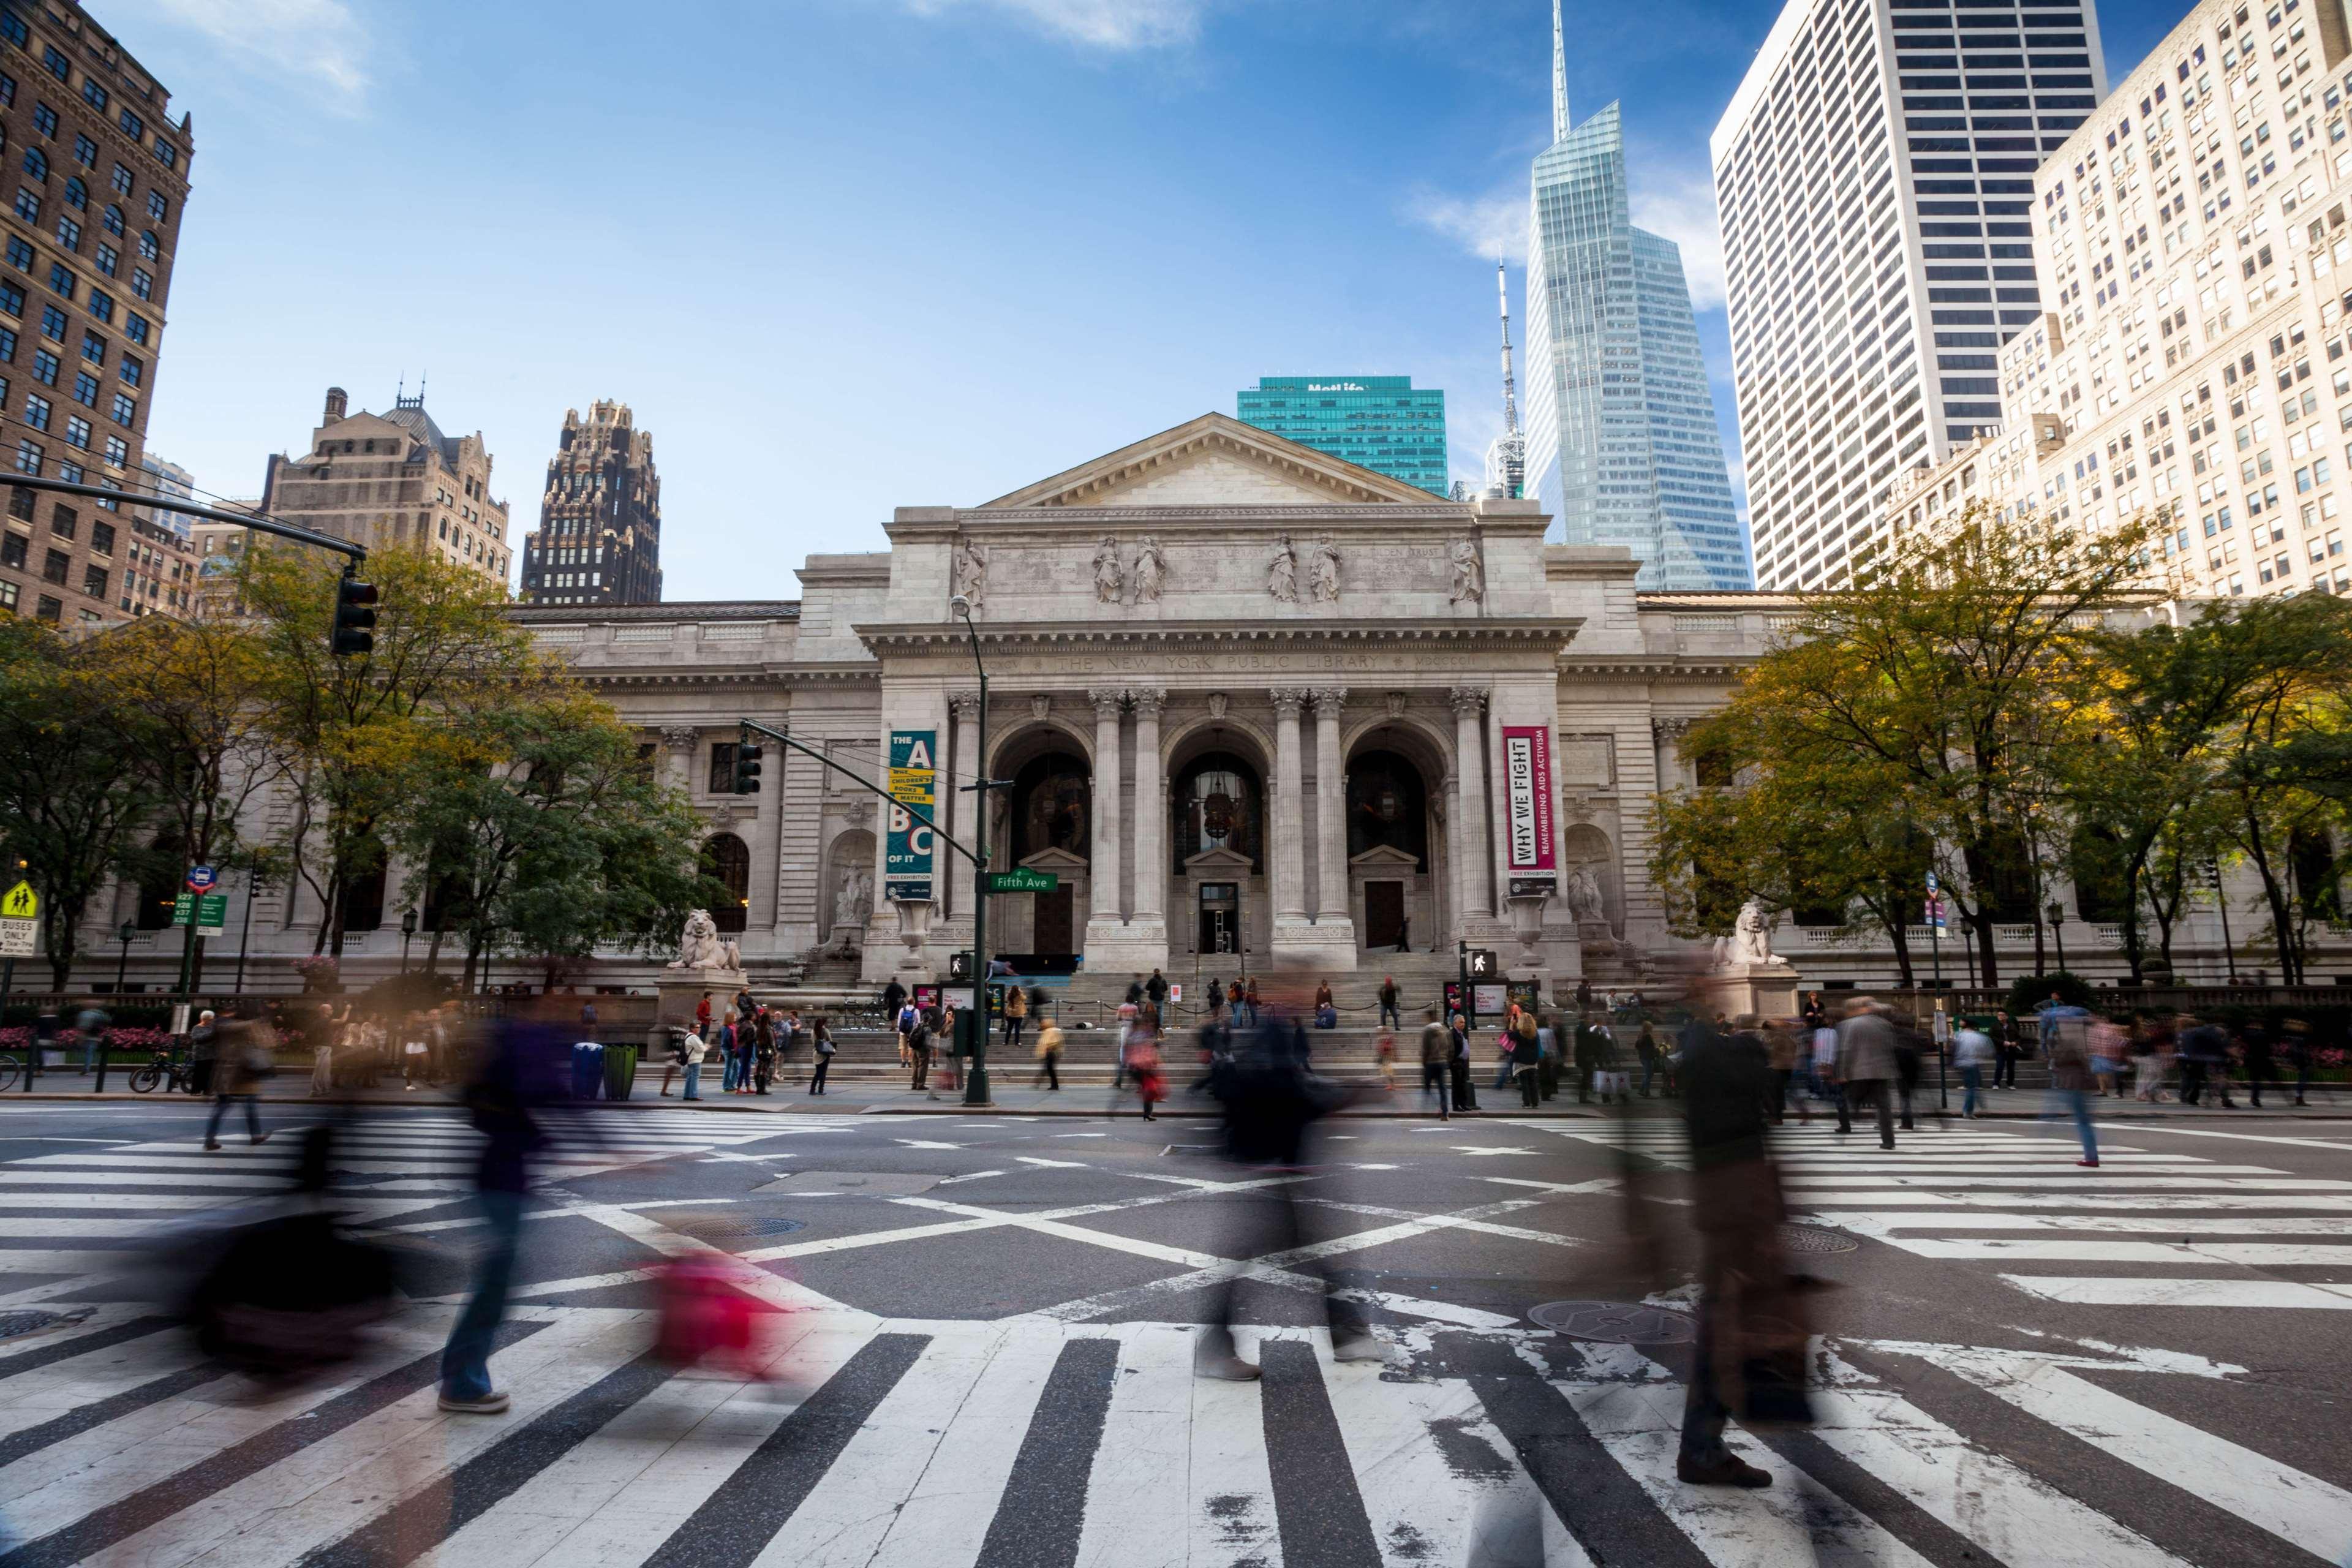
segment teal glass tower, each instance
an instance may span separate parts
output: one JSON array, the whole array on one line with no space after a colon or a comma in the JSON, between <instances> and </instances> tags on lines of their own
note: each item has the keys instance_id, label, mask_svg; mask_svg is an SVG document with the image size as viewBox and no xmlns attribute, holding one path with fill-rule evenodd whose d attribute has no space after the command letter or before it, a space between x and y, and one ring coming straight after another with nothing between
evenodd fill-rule
<instances>
[{"instance_id":1,"label":"teal glass tower","mask_svg":"<svg viewBox=\"0 0 2352 1568\"><path fill-rule=\"evenodd\" d=\"M1262 377L1257 387L1238 392L1236 416L1247 424L1443 496L1448 491L1444 395L1441 389L1414 389L1410 376Z\"/></svg>"},{"instance_id":2,"label":"teal glass tower","mask_svg":"<svg viewBox=\"0 0 2352 1568\"><path fill-rule=\"evenodd\" d=\"M1613 101L1580 126L1570 126L1559 8L1555 0L1554 142L1533 163L1528 275L1526 493L1548 505L1564 542L1625 546L1642 564L1636 586L1654 591L1746 590L1753 584L1747 533L1737 514L1679 249L1674 243L1631 225L1620 107Z\"/></svg>"}]
</instances>

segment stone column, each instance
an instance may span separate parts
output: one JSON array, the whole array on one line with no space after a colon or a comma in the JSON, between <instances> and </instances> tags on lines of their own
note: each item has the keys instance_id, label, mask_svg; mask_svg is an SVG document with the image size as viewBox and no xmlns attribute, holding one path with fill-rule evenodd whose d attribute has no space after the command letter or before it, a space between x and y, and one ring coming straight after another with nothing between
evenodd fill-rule
<instances>
[{"instance_id":1,"label":"stone column","mask_svg":"<svg viewBox=\"0 0 2352 1568\"><path fill-rule=\"evenodd\" d=\"M1275 777L1268 799L1268 821L1274 842L1272 900L1276 923L1304 922L1307 916L1303 849L1303 777L1299 719L1307 694L1304 689L1282 688L1270 691L1276 728Z\"/></svg>"},{"instance_id":2,"label":"stone column","mask_svg":"<svg viewBox=\"0 0 2352 1568\"><path fill-rule=\"evenodd\" d=\"M1164 907L1167 875L1164 838L1167 818L1160 732L1160 715L1167 696L1163 688L1135 688L1128 692L1134 710L1136 731L1135 820L1133 829L1135 887L1132 893L1132 925L1156 928L1160 933L1155 940L1149 932L1138 933L1164 943Z\"/></svg>"},{"instance_id":3,"label":"stone column","mask_svg":"<svg viewBox=\"0 0 2352 1568\"><path fill-rule=\"evenodd\" d=\"M939 803L945 808L940 819L957 840L973 845L977 814L982 797L978 792L963 794L960 784L977 781L985 773L979 757L979 698L977 690L958 690L948 695L953 731L952 765L940 769ZM975 880L973 865L962 856L942 846L939 853L949 863L949 917L956 921L970 922L974 913Z\"/></svg>"},{"instance_id":4,"label":"stone column","mask_svg":"<svg viewBox=\"0 0 2352 1568\"><path fill-rule=\"evenodd\" d=\"M661 740L667 751L668 770L672 783L679 789L692 791L692 771L699 739L699 729L689 725L665 726L660 731Z\"/></svg>"},{"instance_id":5,"label":"stone column","mask_svg":"<svg viewBox=\"0 0 2352 1568\"><path fill-rule=\"evenodd\" d=\"M1487 770L1481 711L1487 697L1484 688L1455 687L1448 693L1456 719L1456 775L1459 781L1455 812L1461 852L1456 861L1458 922L1465 925L1474 917L1491 917L1494 911L1490 898L1486 827L1486 792Z\"/></svg>"},{"instance_id":6,"label":"stone column","mask_svg":"<svg viewBox=\"0 0 2352 1568\"><path fill-rule=\"evenodd\" d=\"M1088 694L1096 715L1096 738L1091 795L1092 840L1087 942L1091 948L1098 931L1115 937L1123 921L1119 825L1123 774L1120 752L1120 716L1126 695L1122 689L1091 689Z\"/></svg>"},{"instance_id":7,"label":"stone column","mask_svg":"<svg viewBox=\"0 0 2352 1568\"><path fill-rule=\"evenodd\" d=\"M1316 713L1318 878L1318 897L1315 907L1318 922L1348 921L1351 910L1345 848L1344 816L1344 773L1340 748L1340 715L1348 690L1337 687L1318 689L1312 694Z\"/></svg>"}]
</instances>

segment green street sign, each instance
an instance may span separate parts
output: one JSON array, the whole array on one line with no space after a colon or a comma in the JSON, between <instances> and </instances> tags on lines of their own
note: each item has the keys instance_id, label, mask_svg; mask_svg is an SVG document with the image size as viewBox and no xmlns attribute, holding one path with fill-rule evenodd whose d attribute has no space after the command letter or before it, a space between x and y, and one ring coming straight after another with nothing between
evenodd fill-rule
<instances>
[{"instance_id":1,"label":"green street sign","mask_svg":"<svg viewBox=\"0 0 2352 1568\"><path fill-rule=\"evenodd\" d=\"M1058 874L1028 868L1020 868L1010 871L989 873L987 877L987 890L991 893L1051 892L1059 887Z\"/></svg>"},{"instance_id":2,"label":"green street sign","mask_svg":"<svg viewBox=\"0 0 2352 1568\"><path fill-rule=\"evenodd\" d=\"M183 890L175 896L173 924L183 926L191 923L191 916L201 932L218 935L225 927L226 901L226 894L196 894Z\"/></svg>"}]
</instances>

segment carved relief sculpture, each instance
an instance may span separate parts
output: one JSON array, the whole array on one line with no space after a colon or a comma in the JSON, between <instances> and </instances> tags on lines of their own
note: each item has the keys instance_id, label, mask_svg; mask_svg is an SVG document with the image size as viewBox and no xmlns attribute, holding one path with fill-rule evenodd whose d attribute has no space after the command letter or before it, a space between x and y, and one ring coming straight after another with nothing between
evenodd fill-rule
<instances>
[{"instance_id":1,"label":"carved relief sculpture","mask_svg":"<svg viewBox=\"0 0 2352 1568\"><path fill-rule=\"evenodd\" d=\"M1095 585L1097 602L1116 605L1120 601L1123 580L1117 541L1113 536L1105 535L1093 557Z\"/></svg>"},{"instance_id":2,"label":"carved relief sculpture","mask_svg":"<svg viewBox=\"0 0 2352 1568\"><path fill-rule=\"evenodd\" d=\"M1466 537L1453 541L1449 553L1452 579L1449 599L1454 603L1484 601L1484 570L1475 540Z\"/></svg>"},{"instance_id":3,"label":"carved relief sculpture","mask_svg":"<svg viewBox=\"0 0 2352 1568\"><path fill-rule=\"evenodd\" d=\"M952 572L953 593L967 599L976 612L983 604L986 584L986 561L975 542L967 538L960 541L953 558Z\"/></svg>"},{"instance_id":4,"label":"carved relief sculpture","mask_svg":"<svg viewBox=\"0 0 2352 1568\"><path fill-rule=\"evenodd\" d=\"M706 910L695 910L689 914L681 934L679 957L666 967L672 969L742 969L740 950L736 942L721 939L712 918Z\"/></svg>"},{"instance_id":5,"label":"carved relief sculpture","mask_svg":"<svg viewBox=\"0 0 2352 1568\"><path fill-rule=\"evenodd\" d=\"M833 909L833 931L845 952L859 944L866 922L872 913L872 874L860 865L851 864L843 867Z\"/></svg>"},{"instance_id":6,"label":"carved relief sculpture","mask_svg":"<svg viewBox=\"0 0 2352 1568\"><path fill-rule=\"evenodd\" d=\"M1310 569L1310 586L1315 598L1324 602L1336 602L1339 596L1339 551L1329 533L1322 535L1313 552Z\"/></svg>"},{"instance_id":7,"label":"carved relief sculpture","mask_svg":"<svg viewBox=\"0 0 2352 1568\"><path fill-rule=\"evenodd\" d=\"M1295 604L1298 598L1297 553L1289 534L1280 535L1276 548L1269 558L1267 568L1267 587L1270 595L1277 603Z\"/></svg>"},{"instance_id":8,"label":"carved relief sculpture","mask_svg":"<svg viewBox=\"0 0 2352 1568\"><path fill-rule=\"evenodd\" d=\"M1160 599L1166 567L1165 558L1160 545L1155 537L1146 536L1140 543L1132 571L1132 600L1135 605L1156 603Z\"/></svg>"},{"instance_id":9,"label":"carved relief sculpture","mask_svg":"<svg viewBox=\"0 0 2352 1568\"><path fill-rule=\"evenodd\" d=\"M1208 710L1213 722L1223 723L1229 709L1230 700L1228 694L1221 691L1208 693L1207 700Z\"/></svg>"},{"instance_id":10,"label":"carved relief sculpture","mask_svg":"<svg viewBox=\"0 0 2352 1568\"><path fill-rule=\"evenodd\" d=\"M1572 916L1579 922L1599 922L1606 920L1604 899L1598 877L1591 864L1581 864L1570 868L1565 884L1565 897Z\"/></svg>"}]
</instances>

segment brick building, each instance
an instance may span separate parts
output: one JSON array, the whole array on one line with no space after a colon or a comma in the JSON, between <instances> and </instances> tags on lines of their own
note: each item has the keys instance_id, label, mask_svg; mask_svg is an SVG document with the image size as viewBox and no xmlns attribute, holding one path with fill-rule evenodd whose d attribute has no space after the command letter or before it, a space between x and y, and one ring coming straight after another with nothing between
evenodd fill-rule
<instances>
[{"instance_id":1,"label":"brick building","mask_svg":"<svg viewBox=\"0 0 2352 1568\"><path fill-rule=\"evenodd\" d=\"M584 421L577 410L567 410L557 454L549 461L540 530L526 536L520 590L526 603L569 605L656 604L661 597L659 483L649 433L635 429L629 405L597 400Z\"/></svg>"},{"instance_id":2,"label":"brick building","mask_svg":"<svg viewBox=\"0 0 2352 1568\"><path fill-rule=\"evenodd\" d=\"M41 5L0 5L0 456L18 472L136 489L192 153L190 120L171 121L168 92L74 0L50 0ZM190 585L171 576L178 558L117 506L14 490L0 526L0 610L65 623L114 619L126 613L163 610Z\"/></svg>"},{"instance_id":3,"label":"brick building","mask_svg":"<svg viewBox=\"0 0 2352 1568\"><path fill-rule=\"evenodd\" d=\"M331 386L325 395L322 420L304 455L271 455L260 509L276 519L374 549L404 545L426 548L503 582L508 570L507 504L488 495L492 460L479 432L457 438L446 436L424 407L423 395L396 396L394 408L385 414L349 413L346 391Z\"/></svg>"}]
</instances>

